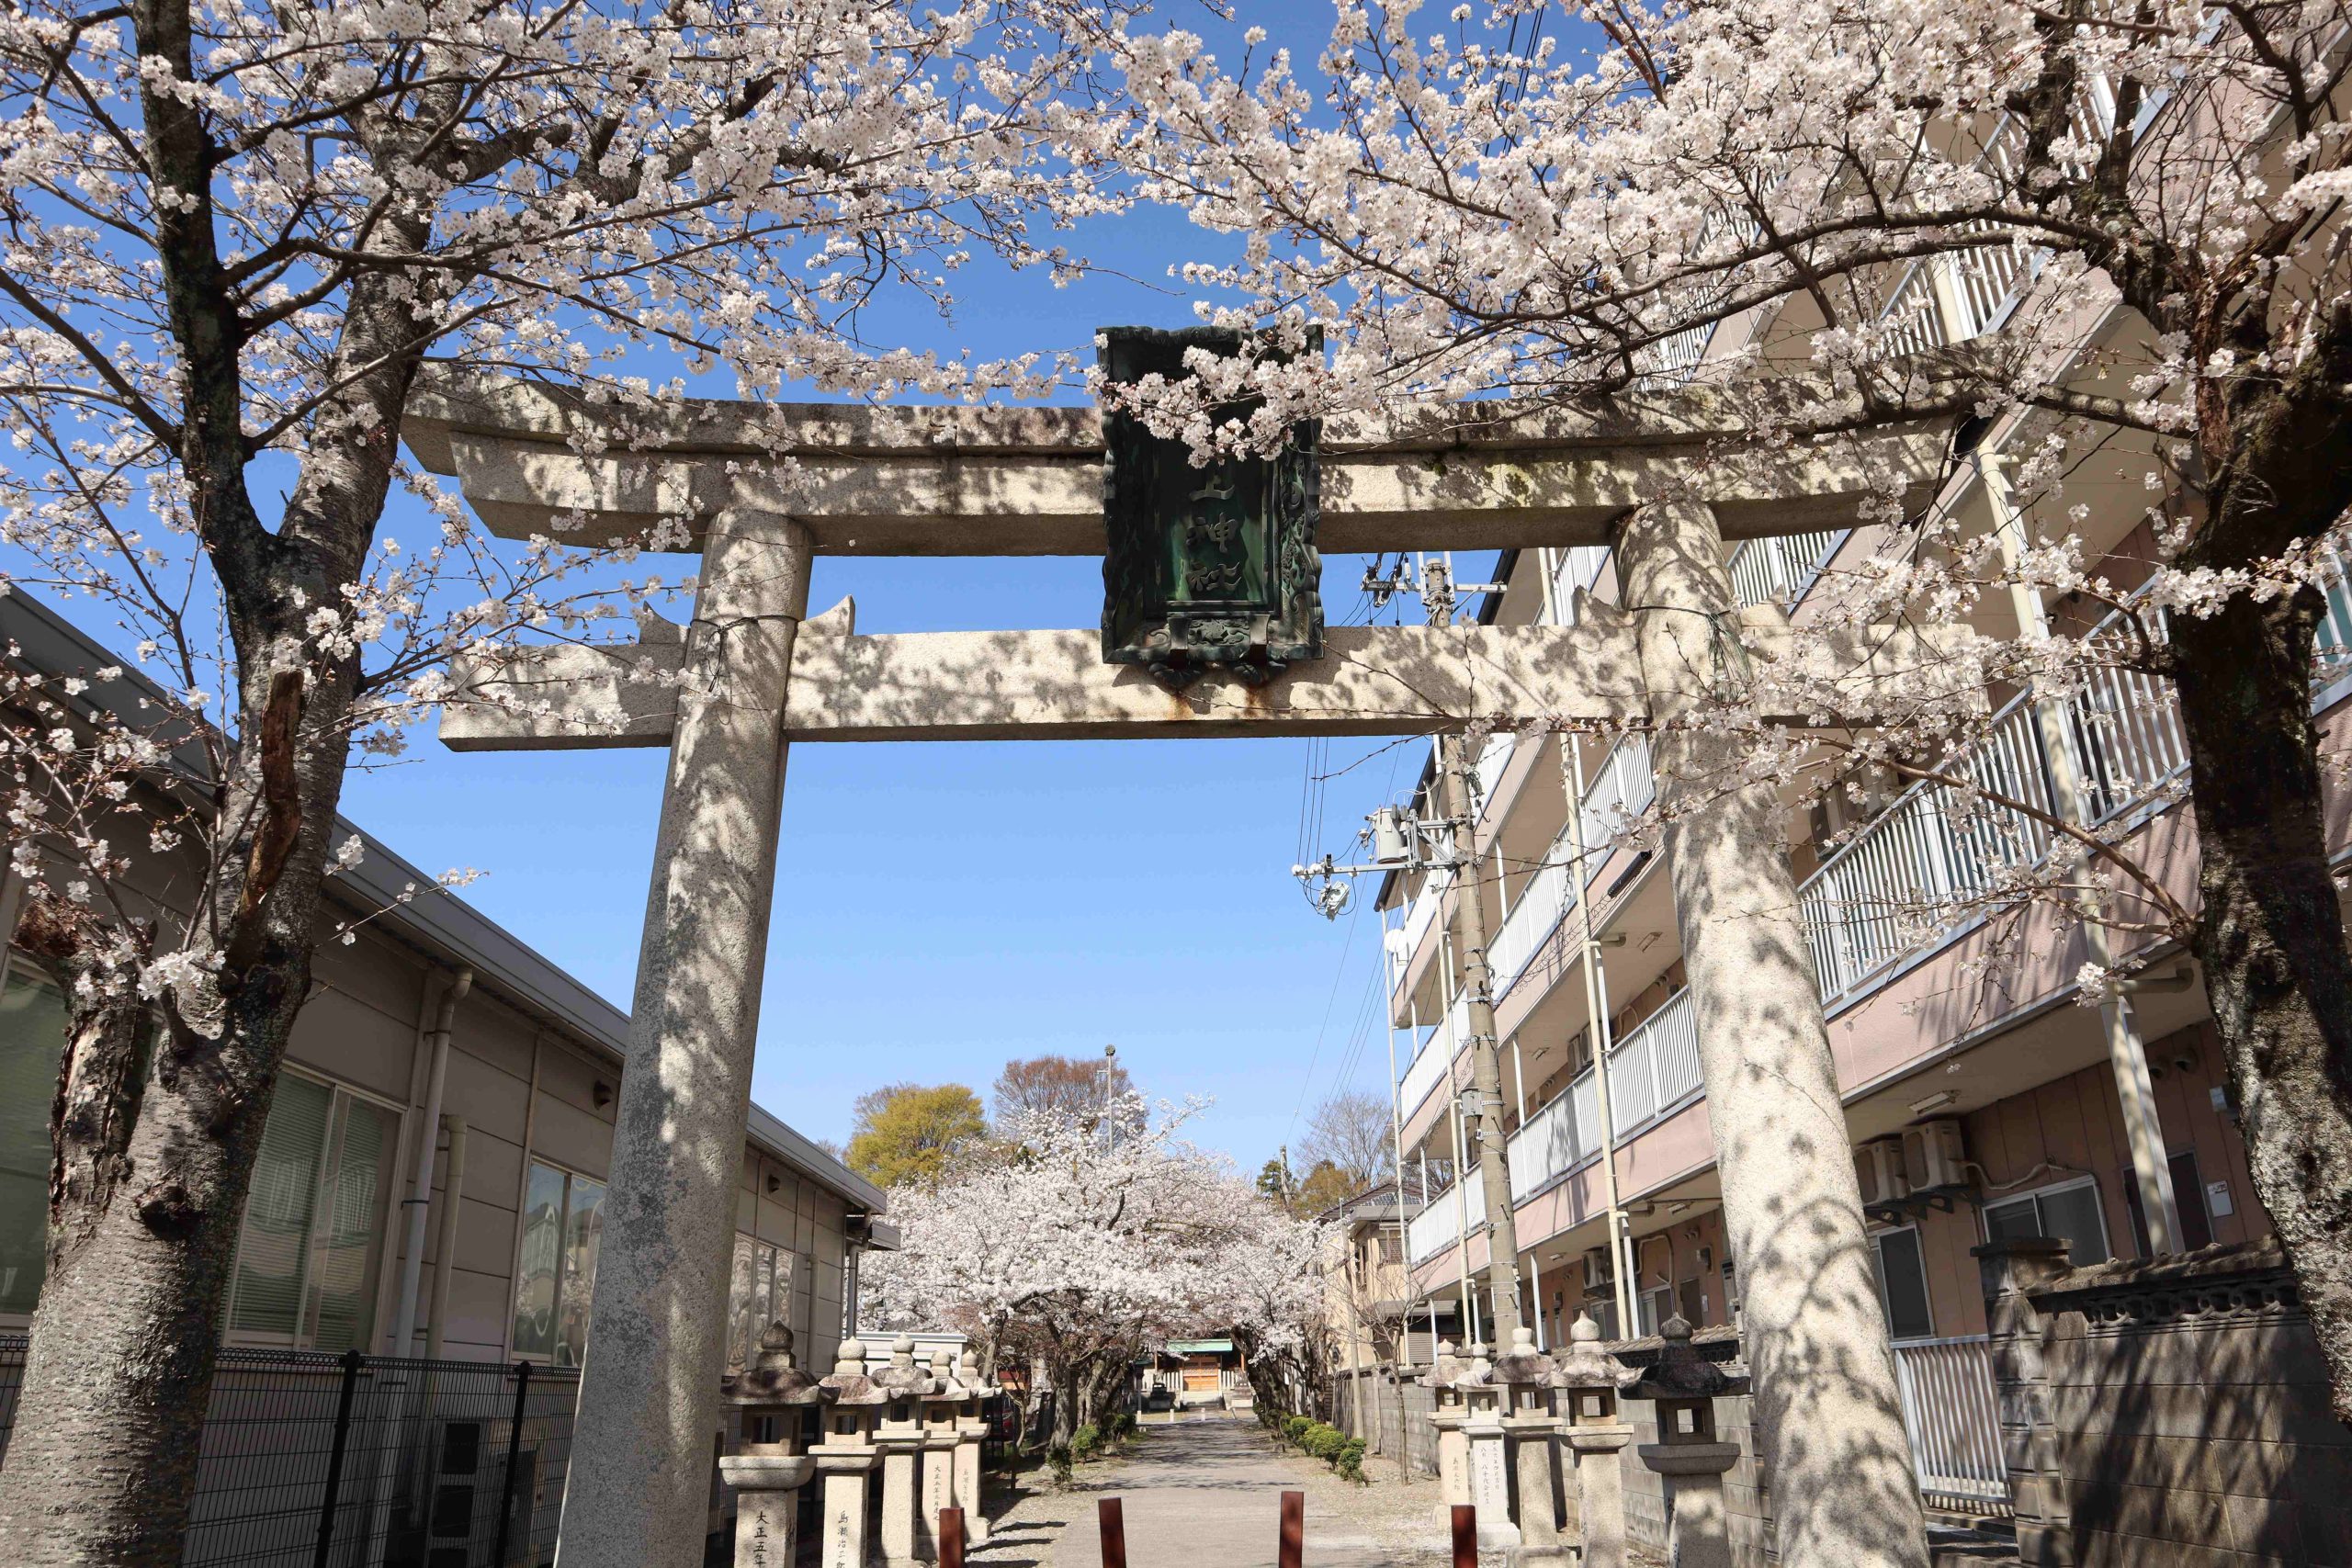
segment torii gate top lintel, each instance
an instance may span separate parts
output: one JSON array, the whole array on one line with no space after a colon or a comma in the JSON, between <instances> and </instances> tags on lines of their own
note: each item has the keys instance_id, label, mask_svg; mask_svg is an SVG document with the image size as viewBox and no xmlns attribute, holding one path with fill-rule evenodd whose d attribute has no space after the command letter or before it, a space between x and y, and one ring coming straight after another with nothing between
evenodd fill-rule
<instances>
[{"instance_id":1,"label":"torii gate top lintel","mask_svg":"<svg viewBox=\"0 0 2352 1568\"><path fill-rule=\"evenodd\" d=\"M576 542L612 542L641 534L656 521L737 507L790 515L805 525L821 555L1101 555L1102 422L1092 408L899 407L693 400L592 402L565 388L513 378L441 372L428 377L411 399L401 434L426 468L453 477L489 527L512 537L548 532L565 519ZM1750 434L1762 423L1794 419L1821 427L1862 421L1860 396L1811 371L1734 387L1682 386L1623 393L1603 403L1532 409L1505 401L1434 404L1394 417L1333 419L1323 425L1320 547L1337 554L1413 548L1467 550L1606 543L1609 525L1627 510L1676 491L1713 506L1726 539L1805 532L1853 524L1867 498L1896 489L1923 500L1947 450L1955 374L1930 364L1876 391L1870 430L1826 444L1760 445ZM787 484L764 459L784 457L798 470Z\"/></svg>"}]
</instances>

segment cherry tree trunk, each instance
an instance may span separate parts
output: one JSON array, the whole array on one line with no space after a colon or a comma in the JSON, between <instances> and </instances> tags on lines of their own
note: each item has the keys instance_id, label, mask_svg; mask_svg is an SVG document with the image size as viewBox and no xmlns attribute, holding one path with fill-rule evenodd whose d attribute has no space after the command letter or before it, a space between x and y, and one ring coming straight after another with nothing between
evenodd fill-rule
<instances>
[{"instance_id":1,"label":"cherry tree trunk","mask_svg":"<svg viewBox=\"0 0 2352 1568\"><path fill-rule=\"evenodd\" d=\"M2240 595L2211 618L2174 617L2171 632L2199 832L2200 906L2194 942L2244 1130L2253 1180L2288 1254L2329 1367L2337 1415L2352 1422L2352 971L2335 886L2328 870L2324 802L2310 697L2312 637L2321 605L2315 590L2260 604Z\"/></svg>"},{"instance_id":2,"label":"cherry tree trunk","mask_svg":"<svg viewBox=\"0 0 2352 1568\"><path fill-rule=\"evenodd\" d=\"M0 1560L16 1568L174 1568L179 1562L229 1275L235 1256L249 1183L291 1025L308 987L313 929L344 757L339 739L297 766L304 807L284 867L263 905L226 929L254 933L221 968L227 986L208 976L168 994L159 1008L134 999L92 1010L77 1002L54 1106L47 1273L34 1318L16 1421L0 1471ZM51 964L70 976L77 958L51 953Z\"/></svg>"}]
</instances>

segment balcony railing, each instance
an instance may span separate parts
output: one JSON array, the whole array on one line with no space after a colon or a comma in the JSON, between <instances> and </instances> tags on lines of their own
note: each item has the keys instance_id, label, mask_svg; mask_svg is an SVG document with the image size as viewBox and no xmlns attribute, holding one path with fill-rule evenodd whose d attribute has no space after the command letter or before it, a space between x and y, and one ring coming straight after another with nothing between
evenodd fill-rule
<instances>
[{"instance_id":1,"label":"balcony railing","mask_svg":"<svg viewBox=\"0 0 2352 1568\"><path fill-rule=\"evenodd\" d=\"M1572 546L1562 550L1554 569L1553 597L1558 624L1574 626L1575 592L1579 589L1590 592L1611 553L1606 546Z\"/></svg>"},{"instance_id":2,"label":"balcony railing","mask_svg":"<svg viewBox=\"0 0 2352 1568\"><path fill-rule=\"evenodd\" d=\"M1487 1209L1480 1167L1473 1166L1455 1186L1434 1194L1420 1213L1407 1223L1408 1248L1411 1264L1418 1266L1453 1246L1462 1235L1463 1210L1466 1209L1469 1230L1474 1235L1487 1223Z\"/></svg>"},{"instance_id":3,"label":"balcony railing","mask_svg":"<svg viewBox=\"0 0 2352 1568\"><path fill-rule=\"evenodd\" d=\"M1469 1039L1467 995L1457 998L1444 1020L1419 1043L1415 1056L1400 1082L1398 1103L1401 1116L1409 1119L1445 1077L1447 1067Z\"/></svg>"},{"instance_id":4,"label":"balcony railing","mask_svg":"<svg viewBox=\"0 0 2352 1568\"><path fill-rule=\"evenodd\" d=\"M1602 867L1607 856L1598 852L1621 834L1628 823L1646 809L1654 798L1656 784L1647 736L1630 732L1619 739L1597 773L1587 781L1582 829L1588 852L1584 880L1588 885Z\"/></svg>"},{"instance_id":5,"label":"balcony railing","mask_svg":"<svg viewBox=\"0 0 2352 1568\"><path fill-rule=\"evenodd\" d=\"M1573 834L1565 829L1544 852L1543 862L1522 887L1490 943L1489 957L1494 992L1498 998L1510 989L1556 929L1564 916L1575 907L1578 880L1575 874Z\"/></svg>"},{"instance_id":6,"label":"balcony railing","mask_svg":"<svg viewBox=\"0 0 2352 1568\"><path fill-rule=\"evenodd\" d=\"M1496 790L1515 750L1516 735L1510 731L1498 731L1487 737L1474 765L1476 796L1474 813L1482 819L1495 795Z\"/></svg>"},{"instance_id":7,"label":"balcony railing","mask_svg":"<svg viewBox=\"0 0 2352 1568\"><path fill-rule=\"evenodd\" d=\"M1787 606L1804 596L1850 531L1840 529L1759 538L1744 542L1732 555L1729 570L1737 601L1742 605L1770 603Z\"/></svg>"},{"instance_id":8,"label":"balcony railing","mask_svg":"<svg viewBox=\"0 0 2352 1568\"><path fill-rule=\"evenodd\" d=\"M1702 1089L1694 1010L1687 989L1679 992L1614 1046L1609 1061L1611 1100L1619 1142L1676 1110ZM1558 1179L1600 1156L1602 1145L1598 1085L1589 1066L1564 1092L1532 1117L1508 1143L1513 1202L1523 1202Z\"/></svg>"},{"instance_id":9,"label":"balcony railing","mask_svg":"<svg viewBox=\"0 0 2352 1568\"><path fill-rule=\"evenodd\" d=\"M1935 780L1917 784L1829 857L1799 890L1823 1000L1834 1004L1860 991L1885 969L1952 928L1954 908L1972 902L1999 903L2003 884L2039 863L2051 848L2052 829L2028 812L1984 798L1994 794L2051 817L2060 815L2047 755L2027 695L2001 709L1983 735L1939 770L1966 782L1963 789ZM2120 665L2096 668L2062 705L2064 741L2089 827L2103 824L2141 807L2188 771L2188 752L2171 682ZM2344 562L2330 550L2317 651L2322 677L2339 670L2352 643L2352 592L2346 589ZM2086 638L2093 648L2123 638L2119 614ZM2161 637L2162 620L2152 618L2152 631Z\"/></svg>"}]
</instances>

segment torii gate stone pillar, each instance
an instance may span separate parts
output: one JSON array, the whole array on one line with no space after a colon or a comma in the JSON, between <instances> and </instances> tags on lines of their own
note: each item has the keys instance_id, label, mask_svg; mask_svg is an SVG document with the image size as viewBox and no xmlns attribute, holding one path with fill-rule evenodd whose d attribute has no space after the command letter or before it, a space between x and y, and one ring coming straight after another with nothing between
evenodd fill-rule
<instances>
[{"instance_id":1,"label":"torii gate stone pillar","mask_svg":"<svg viewBox=\"0 0 2352 1568\"><path fill-rule=\"evenodd\" d=\"M1674 903L1691 995L1729 1245L1739 1271L1745 1349L1753 1371L1757 1456L1770 1476L1782 1562L1826 1567L1927 1568L1925 1524L1871 1265L1838 1085L1792 874L1783 852L1785 808L1770 783L1734 787L1741 746L1737 739L1665 728L1654 734ZM1634 618L1654 722L1667 728L1723 695L1730 671L1720 627L1736 611L1715 518L1706 506L1658 505L1632 513L1617 538L1619 571Z\"/></svg>"},{"instance_id":2,"label":"torii gate stone pillar","mask_svg":"<svg viewBox=\"0 0 2352 1568\"><path fill-rule=\"evenodd\" d=\"M574 1444L562 1510L562 1557L567 1568L650 1567L700 1559L708 1501L711 1417L725 1359L726 1297L774 885L786 755L784 711L796 635L806 610L811 547L808 528L786 519L736 510L711 520L685 656L649 893L591 1316L595 1344L577 1411Z\"/></svg>"}]
</instances>

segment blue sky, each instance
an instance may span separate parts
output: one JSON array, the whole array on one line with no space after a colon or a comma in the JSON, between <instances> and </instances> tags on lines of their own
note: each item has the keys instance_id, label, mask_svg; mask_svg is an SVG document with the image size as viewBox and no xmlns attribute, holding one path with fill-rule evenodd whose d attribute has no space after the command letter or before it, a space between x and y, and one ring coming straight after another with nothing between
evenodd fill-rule
<instances>
[{"instance_id":1,"label":"blue sky","mask_svg":"<svg viewBox=\"0 0 2352 1568\"><path fill-rule=\"evenodd\" d=\"M755 1085L758 1100L812 1136L843 1141L855 1097L888 1081L963 1082L983 1093L1006 1061L1047 1051L1094 1056L1113 1042L1140 1087L1157 1098L1214 1097L1197 1135L1250 1170L1302 1134L1306 1114L1336 1089L1385 1087L1389 1045L1373 993L1379 935L1368 882L1354 915L1329 923L1309 908L1289 867L1327 849L1345 854L1364 812L1408 792L1427 754L1426 741L1332 743L1314 767L1352 770L1325 791L1308 792L1306 740L801 746L791 758ZM455 755L421 735L403 760L351 774L345 812L427 870L480 868L467 899L620 1006L629 1003L661 792L663 754L645 751ZM1189 323L1193 300L1167 279L1171 261L1217 259L1224 243L1161 209L1078 231L1069 245L1106 270L1068 288L978 263L962 276L956 318L943 321L927 300L883 299L865 322L869 340L989 356L1090 348L1101 325ZM1091 558L820 559L811 608L854 593L862 632L1095 626L1101 608L1100 560ZM1240 24L1264 25L1311 70L1332 15L1328 0L1244 0L1233 25L1204 27L1234 55ZM1327 559L1325 604L1331 622L1363 620L1362 557ZM418 508L395 496L381 530L404 538L428 530ZM84 600L61 605L103 640L127 640ZM1173 0L1162 17L1202 28L1204 13ZM1442 11L1427 10L1427 28L1453 31Z\"/></svg>"},{"instance_id":2,"label":"blue sky","mask_svg":"<svg viewBox=\"0 0 2352 1568\"><path fill-rule=\"evenodd\" d=\"M1047 1051L1094 1056L1113 1042L1140 1087L1156 1097L1214 1096L1198 1134L1250 1170L1301 1134L1306 1111L1340 1086L1385 1089L1388 1042L1370 998L1379 941L1368 882L1356 915L1329 923L1309 908L1288 869L1299 857L1306 740L799 746L789 760L777 902L763 1002L756 1097L808 1134L842 1140L855 1096L890 1080L963 1081L983 1094L1006 1060ZM597 989L628 1005L660 796L662 754L639 751L454 756L426 739L402 765L353 778L348 813L427 869L470 864L490 873L465 896ZM915 309L869 323L875 338L993 355L1088 346L1099 325L1188 323L1190 298L1169 290L1167 265L1213 243L1173 213L1150 212L1082 232L1073 248L1132 280L1105 276L1067 288L975 271L953 323ZM854 594L861 631L1094 626L1101 608L1100 560L1091 558L821 559L811 608ZM1331 788L1308 849L1345 851L1363 813L1411 789L1428 745L1408 743L1334 743L1327 766L1374 758ZM1246 8L1311 60L1330 11L1320 0ZM1329 618L1361 620L1362 558L1332 558L1325 574Z\"/></svg>"}]
</instances>

